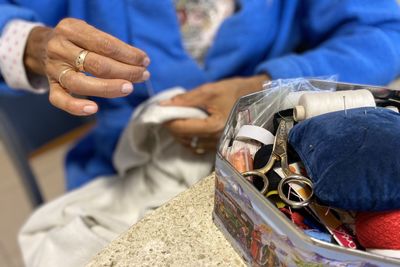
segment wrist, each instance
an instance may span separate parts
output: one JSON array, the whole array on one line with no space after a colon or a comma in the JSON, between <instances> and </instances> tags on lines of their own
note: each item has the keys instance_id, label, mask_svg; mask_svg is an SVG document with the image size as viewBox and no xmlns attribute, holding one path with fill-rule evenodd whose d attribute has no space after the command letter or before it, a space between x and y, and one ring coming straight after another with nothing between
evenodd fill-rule
<instances>
[{"instance_id":1,"label":"wrist","mask_svg":"<svg viewBox=\"0 0 400 267\"><path fill-rule=\"evenodd\" d=\"M47 27L41 26L37 26L32 29L28 37L24 53L24 59L23 57L25 67L27 71L33 73L41 75L45 75L45 69L46 51L47 43L52 33L52 29Z\"/></svg>"},{"instance_id":2,"label":"wrist","mask_svg":"<svg viewBox=\"0 0 400 267\"><path fill-rule=\"evenodd\" d=\"M240 96L241 96L257 92L263 89L263 84L267 81L271 80L269 76L266 74L260 74L247 78L243 78L244 86L243 85L240 91Z\"/></svg>"}]
</instances>

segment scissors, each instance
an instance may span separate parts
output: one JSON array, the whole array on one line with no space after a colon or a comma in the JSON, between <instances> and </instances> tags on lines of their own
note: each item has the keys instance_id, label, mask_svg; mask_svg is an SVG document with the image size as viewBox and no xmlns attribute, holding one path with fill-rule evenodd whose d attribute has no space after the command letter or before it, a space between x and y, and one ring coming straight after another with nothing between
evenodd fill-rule
<instances>
[{"instance_id":1,"label":"scissors","mask_svg":"<svg viewBox=\"0 0 400 267\"><path fill-rule=\"evenodd\" d=\"M266 174L273 169L273 167L276 161L280 160L282 170L285 177L278 183L278 193L283 202L284 202L293 208L300 208L308 205L313 195L313 183L309 178L293 172L289 169L287 153L287 147L288 133L293 126L294 120L285 118L280 121L274 142L272 153L266 165L262 168L242 173L244 177L256 176L262 179L264 184L260 192L264 195L268 192L269 180ZM301 196L298 201L291 200L288 196L286 196L283 190L284 186L287 185L294 187L293 183L296 184L300 190L294 190L297 192L303 189L299 195Z\"/></svg>"}]
</instances>

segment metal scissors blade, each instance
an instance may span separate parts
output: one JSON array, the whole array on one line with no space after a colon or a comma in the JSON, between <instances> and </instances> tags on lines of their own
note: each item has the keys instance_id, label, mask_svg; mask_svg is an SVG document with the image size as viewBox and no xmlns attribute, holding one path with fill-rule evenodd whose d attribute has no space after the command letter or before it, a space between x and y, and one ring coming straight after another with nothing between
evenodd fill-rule
<instances>
[{"instance_id":1,"label":"metal scissors blade","mask_svg":"<svg viewBox=\"0 0 400 267\"><path fill-rule=\"evenodd\" d=\"M272 153L274 154L276 158L279 158L282 162L282 159L287 159L287 146L288 134L290 130L293 126L293 120L288 120L282 119L279 124L275 139Z\"/></svg>"},{"instance_id":2,"label":"metal scissors blade","mask_svg":"<svg viewBox=\"0 0 400 267\"><path fill-rule=\"evenodd\" d=\"M248 177L255 176L260 177L263 181L264 185L260 191L264 196L268 192L269 180L266 174L273 169L275 162L282 159L282 156L286 155L286 143L288 132L293 125L293 121L288 125L289 129L287 127L286 120L282 119L278 127L277 133L275 137L274 142L272 153L267 163L264 167L250 171L242 173L243 177Z\"/></svg>"},{"instance_id":3,"label":"metal scissors blade","mask_svg":"<svg viewBox=\"0 0 400 267\"><path fill-rule=\"evenodd\" d=\"M251 171L245 172L242 174L244 177L257 176L263 179L264 185L261 192L264 196L268 192L269 180L266 175L273 167L276 161L280 159L281 167L285 177L278 183L278 193L281 199L287 204L294 208L300 208L308 205L313 195L313 184L309 178L302 176L291 171L288 164L287 151L288 134L294 123L292 119L282 119L279 124L275 139L272 153L266 165L262 168ZM300 196L300 201L294 201L284 194L284 185L288 185L293 188ZM308 187L310 190L304 189Z\"/></svg>"}]
</instances>

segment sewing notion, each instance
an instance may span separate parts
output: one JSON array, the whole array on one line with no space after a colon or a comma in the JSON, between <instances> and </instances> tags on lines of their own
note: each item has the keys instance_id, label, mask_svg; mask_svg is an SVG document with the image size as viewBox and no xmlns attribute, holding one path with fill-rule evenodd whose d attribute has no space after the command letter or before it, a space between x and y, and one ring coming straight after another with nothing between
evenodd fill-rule
<instances>
[{"instance_id":1,"label":"sewing notion","mask_svg":"<svg viewBox=\"0 0 400 267\"><path fill-rule=\"evenodd\" d=\"M320 80L290 79L269 82L265 86L265 91L243 97L234 107L221 139L216 161L216 181L215 204L213 218L215 223L228 238L240 255L253 266L400 266L399 228L400 194L400 119L400 93L385 88Z\"/></svg>"}]
</instances>

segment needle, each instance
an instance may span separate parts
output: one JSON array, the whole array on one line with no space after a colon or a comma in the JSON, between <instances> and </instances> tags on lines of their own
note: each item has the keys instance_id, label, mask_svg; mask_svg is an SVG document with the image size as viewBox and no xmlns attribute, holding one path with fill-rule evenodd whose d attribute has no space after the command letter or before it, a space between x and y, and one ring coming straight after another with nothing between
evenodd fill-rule
<instances>
[{"instance_id":1,"label":"needle","mask_svg":"<svg viewBox=\"0 0 400 267\"><path fill-rule=\"evenodd\" d=\"M154 94L154 90L150 79L149 79L145 81L145 85L149 96L150 97L154 96L155 92Z\"/></svg>"}]
</instances>

